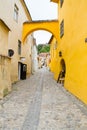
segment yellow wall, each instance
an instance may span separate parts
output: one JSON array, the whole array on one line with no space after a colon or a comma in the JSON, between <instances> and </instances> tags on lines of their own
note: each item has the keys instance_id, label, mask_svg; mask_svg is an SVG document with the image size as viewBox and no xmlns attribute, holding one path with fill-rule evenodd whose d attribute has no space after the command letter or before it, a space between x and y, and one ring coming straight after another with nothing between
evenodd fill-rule
<instances>
[{"instance_id":1,"label":"yellow wall","mask_svg":"<svg viewBox=\"0 0 87 130\"><path fill-rule=\"evenodd\" d=\"M60 60L61 62L61 57L59 57L59 42L58 41L54 36L50 43L50 51L51 59L51 63L49 65L50 69L54 74L54 79L56 79L57 81L59 73L61 69Z\"/></svg>"},{"instance_id":2,"label":"yellow wall","mask_svg":"<svg viewBox=\"0 0 87 130\"><path fill-rule=\"evenodd\" d=\"M53 72L55 72L56 67L55 67L57 60L57 42L55 37L53 37L50 44L50 53L51 57L50 70Z\"/></svg>"},{"instance_id":3,"label":"yellow wall","mask_svg":"<svg viewBox=\"0 0 87 130\"><path fill-rule=\"evenodd\" d=\"M58 51L62 50L62 58L65 60L66 68L65 85L64 83L65 88L69 90L72 93L82 100L84 102L87 104L87 43L85 43L85 38L87 38L87 4L87 0L75 0L77 1L71 0L64 0L64 2L62 7L61 9L59 4L59 24L64 18L64 35L59 41L58 47ZM59 59L59 63L60 65L60 61Z\"/></svg>"},{"instance_id":4,"label":"yellow wall","mask_svg":"<svg viewBox=\"0 0 87 130\"><path fill-rule=\"evenodd\" d=\"M38 30L44 30L49 32L53 34L56 38L57 39L60 37L58 35L59 31L59 27L58 29L59 25L58 27L59 23L58 20L48 20L50 21L46 20L47 21L40 21L28 22L24 22L23 26L22 39L23 43L24 41L27 36L28 35L32 32Z\"/></svg>"}]
</instances>

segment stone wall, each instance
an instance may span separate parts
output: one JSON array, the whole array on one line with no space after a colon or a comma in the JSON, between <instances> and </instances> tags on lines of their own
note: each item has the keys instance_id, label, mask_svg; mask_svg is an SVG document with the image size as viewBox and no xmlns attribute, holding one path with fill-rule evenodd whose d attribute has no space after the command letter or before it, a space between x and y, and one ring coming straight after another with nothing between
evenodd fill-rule
<instances>
[{"instance_id":1,"label":"stone wall","mask_svg":"<svg viewBox=\"0 0 87 130\"><path fill-rule=\"evenodd\" d=\"M9 57L2 55L0 55L0 99L1 99L8 94L11 90L11 85L10 72L11 59Z\"/></svg>"}]
</instances>

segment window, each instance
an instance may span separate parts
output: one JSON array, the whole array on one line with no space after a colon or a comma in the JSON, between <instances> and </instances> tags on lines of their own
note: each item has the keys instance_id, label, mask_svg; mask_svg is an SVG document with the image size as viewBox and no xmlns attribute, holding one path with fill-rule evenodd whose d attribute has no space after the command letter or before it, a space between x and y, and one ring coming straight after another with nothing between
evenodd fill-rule
<instances>
[{"instance_id":1,"label":"window","mask_svg":"<svg viewBox=\"0 0 87 130\"><path fill-rule=\"evenodd\" d=\"M60 7L62 7L64 0L60 0Z\"/></svg>"},{"instance_id":2,"label":"window","mask_svg":"<svg viewBox=\"0 0 87 130\"><path fill-rule=\"evenodd\" d=\"M17 23L18 21L18 12L19 10L16 4L14 6L14 19Z\"/></svg>"},{"instance_id":3,"label":"window","mask_svg":"<svg viewBox=\"0 0 87 130\"><path fill-rule=\"evenodd\" d=\"M22 41L18 40L18 54L21 55L21 42Z\"/></svg>"},{"instance_id":4,"label":"window","mask_svg":"<svg viewBox=\"0 0 87 130\"><path fill-rule=\"evenodd\" d=\"M64 34L64 21L63 19L60 25L60 38L62 38Z\"/></svg>"}]
</instances>

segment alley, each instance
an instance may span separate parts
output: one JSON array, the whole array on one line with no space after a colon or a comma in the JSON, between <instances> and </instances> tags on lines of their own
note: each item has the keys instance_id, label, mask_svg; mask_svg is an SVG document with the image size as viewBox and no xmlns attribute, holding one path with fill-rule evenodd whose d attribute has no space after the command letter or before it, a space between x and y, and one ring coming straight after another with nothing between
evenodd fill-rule
<instances>
[{"instance_id":1,"label":"alley","mask_svg":"<svg viewBox=\"0 0 87 130\"><path fill-rule=\"evenodd\" d=\"M53 78L53 74L46 69L47 68L42 68L36 73L27 79L25 80L23 80L13 85L13 91L7 96L2 100L0 100L0 130L87 130L87 107L75 97L72 95L67 91L66 91L62 85L56 83L56 82Z\"/></svg>"}]
</instances>

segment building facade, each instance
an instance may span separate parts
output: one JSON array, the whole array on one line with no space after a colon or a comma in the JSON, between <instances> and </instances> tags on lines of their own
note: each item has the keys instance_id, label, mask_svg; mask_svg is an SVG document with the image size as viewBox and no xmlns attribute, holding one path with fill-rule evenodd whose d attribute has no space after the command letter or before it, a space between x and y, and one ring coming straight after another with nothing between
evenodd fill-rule
<instances>
[{"instance_id":1,"label":"building facade","mask_svg":"<svg viewBox=\"0 0 87 130\"><path fill-rule=\"evenodd\" d=\"M36 39L35 38L33 39L34 41L32 45L32 74L34 74L38 69L38 57L37 50Z\"/></svg>"},{"instance_id":2,"label":"building facade","mask_svg":"<svg viewBox=\"0 0 87 130\"><path fill-rule=\"evenodd\" d=\"M0 98L1 98L10 91L11 91L11 84L16 82L21 79L25 79L29 74L30 76L31 70L31 61L32 53L31 49L32 49L33 38L33 34L31 34L26 38L24 43L22 43L22 35L23 23L26 21L30 21L32 20L29 12L24 1L25 0L10 0L8 1L4 0L0 0L0 76Z\"/></svg>"},{"instance_id":3,"label":"building facade","mask_svg":"<svg viewBox=\"0 0 87 130\"><path fill-rule=\"evenodd\" d=\"M65 88L76 96L85 103L87 104L87 82L86 78L87 70L87 63L86 59L87 51L87 28L86 24L87 14L86 15L87 9L87 1L85 0L80 0L75 1L71 0L50 0L58 4L58 20L53 22L54 21L48 22L50 21L42 22L38 22L24 23L23 28L23 41L29 33L35 30L42 29L44 29L52 33L55 38L53 38L53 41L57 40L57 47L55 51L54 48L54 42L52 42L51 49L51 64L51 69L54 73L54 77L57 81L61 71L64 70L65 74L64 82L64 86ZM54 59L52 55L56 55L55 61Z\"/></svg>"},{"instance_id":4,"label":"building facade","mask_svg":"<svg viewBox=\"0 0 87 130\"><path fill-rule=\"evenodd\" d=\"M57 3L58 4L59 30L59 37L58 41L57 54L60 54L61 52L61 56L58 55L57 59L57 63L55 65L57 69L56 68L57 75L55 72L55 79L57 80L59 72L60 72L62 68L65 68L66 73L65 74L65 81L64 86L65 88L76 96L85 103L87 104L87 75L87 53L87 25L86 27L87 19L87 1L85 0L80 0L75 1L71 0L52 0L52 1Z\"/></svg>"},{"instance_id":5,"label":"building facade","mask_svg":"<svg viewBox=\"0 0 87 130\"><path fill-rule=\"evenodd\" d=\"M56 73L56 68L55 67L57 60L58 56L57 55L57 48L58 42L57 44L57 40L52 34L52 36L49 42L50 48L50 59L51 59L49 64L50 70L54 73Z\"/></svg>"}]
</instances>

